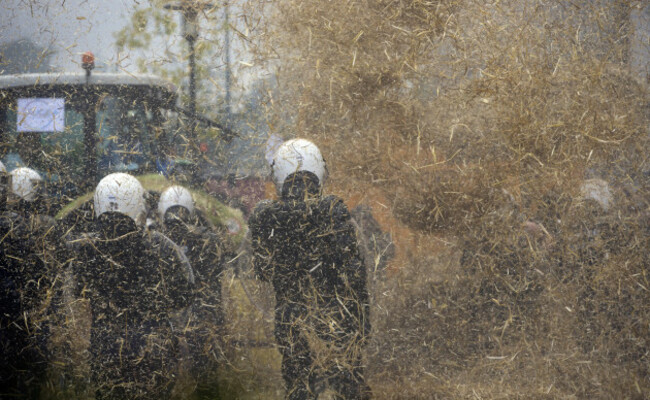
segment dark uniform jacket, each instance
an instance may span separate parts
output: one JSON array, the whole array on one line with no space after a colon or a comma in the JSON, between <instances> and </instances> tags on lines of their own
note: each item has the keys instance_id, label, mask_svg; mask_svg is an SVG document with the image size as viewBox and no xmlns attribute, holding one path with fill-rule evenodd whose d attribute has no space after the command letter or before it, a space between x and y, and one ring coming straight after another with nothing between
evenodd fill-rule
<instances>
[{"instance_id":1,"label":"dark uniform jacket","mask_svg":"<svg viewBox=\"0 0 650 400\"><path fill-rule=\"evenodd\" d=\"M68 238L68 245L74 254L72 266L77 279L77 294L90 300L92 319L90 344L92 380L97 387L96 398L124 398L141 397L154 398L167 396L171 387L175 353L175 344L170 314L179 309L187 306L192 302L193 276L191 268L176 246L162 235L140 231L128 217L108 213L100 225L105 227L96 234L85 234L78 238Z\"/></svg>"},{"instance_id":2,"label":"dark uniform jacket","mask_svg":"<svg viewBox=\"0 0 650 400\"><path fill-rule=\"evenodd\" d=\"M294 185L285 185L281 200L260 202L249 221L253 251L253 265L258 277L273 284L277 300L276 321L288 321L287 309L291 309L290 314L309 314L316 329L322 335L338 340L354 335L366 336L370 329L368 314L368 295L366 283L366 271L358 249L355 230L350 220L350 214L343 201L335 196L320 197L317 183L297 179Z\"/></svg>"},{"instance_id":3,"label":"dark uniform jacket","mask_svg":"<svg viewBox=\"0 0 650 400\"><path fill-rule=\"evenodd\" d=\"M195 276L196 288L196 295L194 303L194 311L200 313L214 323L222 323L221 294L221 285L220 280L223 269L223 261L224 255L220 237L206 228L194 225L188 225L180 221L175 221L166 224L163 233L179 246L191 264Z\"/></svg>"},{"instance_id":4,"label":"dark uniform jacket","mask_svg":"<svg viewBox=\"0 0 650 400\"><path fill-rule=\"evenodd\" d=\"M45 377L47 361L46 347L49 330L44 303L56 274L56 264L52 263L55 254L52 223L48 217L35 215L25 217L10 211L4 211L0 216L0 396L11 393L37 397L38 388Z\"/></svg>"},{"instance_id":5,"label":"dark uniform jacket","mask_svg":"<svg viewBox=\"0 0 650 400\"><path fill-rule=\"evenodd\" d=\"M285 180L281 200L261 202L249 220L254 269L258 277L273 284L276 297L275 334L282 357L282 372L289 400L316 399L318 381L327 381L337 392L340 399L365 399L370 391L364 380L361 351L370 330L368 296L365 266L359 252L355 231L347 208L341 200L334 196L321 197L318 179L314 174L302 171L291 175ZM328 349L325 357L318 356L320 349Z\"/></svg>"},{"instance_id":6,"label":"dark uniform jacket","mask_svg":"<svg viewBox=\"0 0 650 400\"><path fill-rule=\"evenodd\" d=\"M224 332L224 323L221 292L221 276L223 271L224 253L222 248L223 242L220 236L211 230L201 226L196 215L192 217L188 215L184 218L180 217L174 212L165 219L164 233L179 246L191 264L195 275L196 295L183 330L188 347L189 368L196 381L195 395L199 398L219 398L217 367L222 353L221 345Z\"/></svg>"}]
</instances>

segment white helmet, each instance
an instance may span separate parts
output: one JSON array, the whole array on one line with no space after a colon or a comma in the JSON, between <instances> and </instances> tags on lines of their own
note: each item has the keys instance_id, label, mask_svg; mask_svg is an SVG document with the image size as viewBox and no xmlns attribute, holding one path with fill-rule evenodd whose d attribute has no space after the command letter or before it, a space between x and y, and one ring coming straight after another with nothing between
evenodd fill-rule
<instances>
[{"instance_id":1,"label":"white helmet","mask_svg":"<svg viewBox=\"0 0 650 400\"><path fill-rule=\"evenodd\" d=\"M160 218L163 218L168 209L174 206L181 206L187 209L192 214L194 210L194 202L191 193L183 187L179 186L171 186L164 191L161 195L158 204L158 211Z\"/></svg>"},{"instance_id":2,"label":"white helmet","mask_svg":"<svg viewBox=\"0 0 650 400\"><path fill-rule=\"evenodd\" d=\"M94 196L94 210L97 217L107 212L118 212L128 216L132 219L139 225L143 224L146 216L145 191L139 181L134 177L125 173L113 173L103 178L97 185Z\"/></svg>"},{"instance_id":3,"label":"white helmet","mask_svg":"<svg viewBox=\"0 0 650 400\"><path fill-rule=\"evenodd\" d=\"M316 145L310 141L305 139L293 139L283 143L276 151L271 165L273 178L277 191L281 192L285 179L291 174L300 171L308 171L313 173L318 177L321 187L327 177L327 170L324 158Z\"/></svg>"},{"instance_id":4,"label":"white helmet","mask_svg":"<svg viewBox=\"0 0 650 400\"><path fill-rule=\"evenodd\" d=\"M25 201L34 201L39 191L39 187L42 183L42 178L39 173L30 168L22 167L21 168L17 168L11 171L12 181L12 192Z\"/></svg>"}]
</instances>

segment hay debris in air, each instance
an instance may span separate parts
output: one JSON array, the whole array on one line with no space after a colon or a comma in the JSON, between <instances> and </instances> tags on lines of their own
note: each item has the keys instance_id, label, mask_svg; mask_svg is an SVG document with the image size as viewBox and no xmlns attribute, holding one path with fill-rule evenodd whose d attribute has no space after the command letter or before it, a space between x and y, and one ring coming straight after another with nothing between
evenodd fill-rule
<instances>
[{"instance_id":1,"label":"hay debris in air","mask_svg":"<svg viewBox=\"0 0 650 400\"><path fill-rule=\"evenodd\" d=\"M650 387L648 364L648 165L649 113L647 71L638 70L641 43L647 36L647 4L631 1L440 1L289 1L266 5L264 33L259 36L259 58L277 68L277 89L269 106L269 120L290 114L296 122L275 133L313 138L323 146L332 174L330 188L354 198L360 190L374 194L361 200L387 203L396 233L405 227L414 237L403 241L392 267L398 272L374 287L374 344L367 357L379 398L402 398L407 393L446 397L482 396L619 397L643 398ZM580 188L591 178L607 182L613 205L605 208ZM250 2L250 12L259 11L258 2Z\"/></svg>"},{"instance_id":2,"label":"hay debris in air","mask_svg":"<svg viewBox=\"0 0 650 400\"><path fill-rule=\"evenodd\" d=\"M647 62L650 8L644 1L456 0L287 0L272 2L245 0L233 7L233 25L251 57L240 65L264 68L273 75L262 106L270 133L286 138L296 136L312 138L323 150L331 175L326 190L371 206L382 226L393 234L396 255L383 275L371 273L372 336L365 350L367 377L376 398L647 398L650 391L650 271L649 149L650 109ZM264 317L273 311L273 293L243 268L239 276L228 270L222 278L226 323L219 375L222 396L236 398L283 397L278 354L274 344L272 323ZM91 398L93 389L87 385L89 318L87 303L63 292L66 307L53 324L50 345L55 356L50 376L66 376L63 387L51 387L46 394ZM46 296L50 302L53 288L72 285L72 277L51 259L53 250L40 245L36 255L60 269ZM174 395L192 392L193 378L180 370ZM319 367L331 362L331 349L316 342Z\"/></svg>"}]
</instances>

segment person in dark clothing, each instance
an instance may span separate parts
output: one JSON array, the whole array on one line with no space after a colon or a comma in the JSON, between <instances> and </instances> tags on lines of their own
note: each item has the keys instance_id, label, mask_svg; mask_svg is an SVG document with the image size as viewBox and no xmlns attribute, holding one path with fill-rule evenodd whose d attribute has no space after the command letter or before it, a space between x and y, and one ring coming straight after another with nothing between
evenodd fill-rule
<instances>
[{"instance_id":1,"label":"person in dark clothing","mask_svg":"<svg viewBox=\"0 0 650 400\"><path fill-rule=\"evenodd\" d=\"M97 217L98 231L67 238L67 245L74 257L71 266L77 282L77 295L89 299L92 316L90 337L91 373L90 379L95 388L95 399L127 399L140 398L163 399L169 397L174 382L176 342L171 316L173 312L189 305L192 301L193 285L193 273L189 264L178 247L163 235L143 230L145 211L144 189L134 177L121 173L107 175L99 183L94 194L94 210Z\"/></svg>"},{"instance_id":2,"label":"person in dark clothing","mask_svg":"<svg viewBox=\"0 0 650 400\"><path fill-rule=\"evenodd\" d=\"M217 380L217 369L221 351L222 328L224 323L221 294L221 279L225 255L222 248L222 241L219 236L200 223L191 193L181 186L173 186L162 192L158 205L158 213L162 223L162 232L180 247L188 258L194 270L196 283L196 297L191 309L188 322L184 330L189 350L189 355L192 375L196 380L195 396L200 399L219 399L219 390Z\"/></svg>"},{"instance_id":3,"label":"person in dark clothing","mask_svg":"<svg viewBox=\"0 0 650 400\"><path fill-rule=\"evenodd\" d=\"M258 277L273 284L276 295L275 334L282 356L282 372L289 399L316 399L316 383L322 379L343 399L364 399L370 397L370 390L364 380L361 351L370 331L368 296L365 268L359 250L349 211L340 198L333 196L322 197L321 190L326 174L325 163L317 147L309 141L299 139L286 142L277 150L272 167L274 180L280 193L279 201L264 201L258 204L249 221L253 254L253 266ZM324 356L318 358L313 355L317 352Z\"/></svg>"},{"instance_id":4,"label":"person in dark clothing","mask_svg":"<svg viewBox=\"0 0 650 400\"><path fill-rule=\"evenodd\" d=\"M0 234L2 238L0 254L2 267L0 270L1 278L0 349L0 397L24 395L26 390L33 389L40 385L39 379L34 380L35 376L42 376L45 359L37 347L31 332L31 320L26 318L24 312L29 311L30 305L24 302L33 303L29 297L29 284L35 271L40 269L40 264L32 252L34 244L30 237L26 222L19 215L9 212L3 212L0 216ZM25 397L37 397L28 395Z\"/></svg>"},{"instance_id":5,"label":"person in dark clothing","mask_svg":"<svg viewBox=\"0 0 650 400\"><path fill-rule=\"evenodd\" d=\"M33 170L26 168L20 168L12 171L11 178L2 171L2 197L0 215L0 309L0 397L8 396L21 398L38 398L41 385L45 382L48 362L47 345L50 330L46 310L46 301L56 272L50 256L54 254L54 242L52 233L53 220L47 216L38 214L38 205L44 200L39 188L40 176Z\"/></svg>"}]
</instances>

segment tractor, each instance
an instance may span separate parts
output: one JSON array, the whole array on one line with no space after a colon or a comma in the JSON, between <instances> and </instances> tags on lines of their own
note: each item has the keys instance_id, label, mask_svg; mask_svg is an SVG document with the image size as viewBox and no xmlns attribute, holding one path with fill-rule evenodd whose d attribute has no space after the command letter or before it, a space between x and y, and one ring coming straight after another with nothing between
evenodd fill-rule
<instances>
[{"instance_id":1,"label":"tractor","mask_svg":"<svg viewBox=\"0 0 650 400\"><path fill-rule=\"evenodd\" d=\"M92 219L92 194L95 186L102 177L113 172L125 172L137 177L148 192L152 210L159 193L172 184L181 184L192 190L199 211L205 216L205 222L228 233L232 248L237 246L245 231L245 222L240 211L227 206L206 192L197 180L195 143L188 136L181 115L188 113L177 105L178 99L174 85L154 76L125 73L91 73L93 62L92 55L84 54L83 65L86 70L75 73L41 73L0 75L0 158L8 171L25 165L41 173L48 192L48 212L59 220L73 223ZM207 118L196 115L189 119L220 129L224 135L232 134L226 128Z\"/></svg>"}]
</instances>

